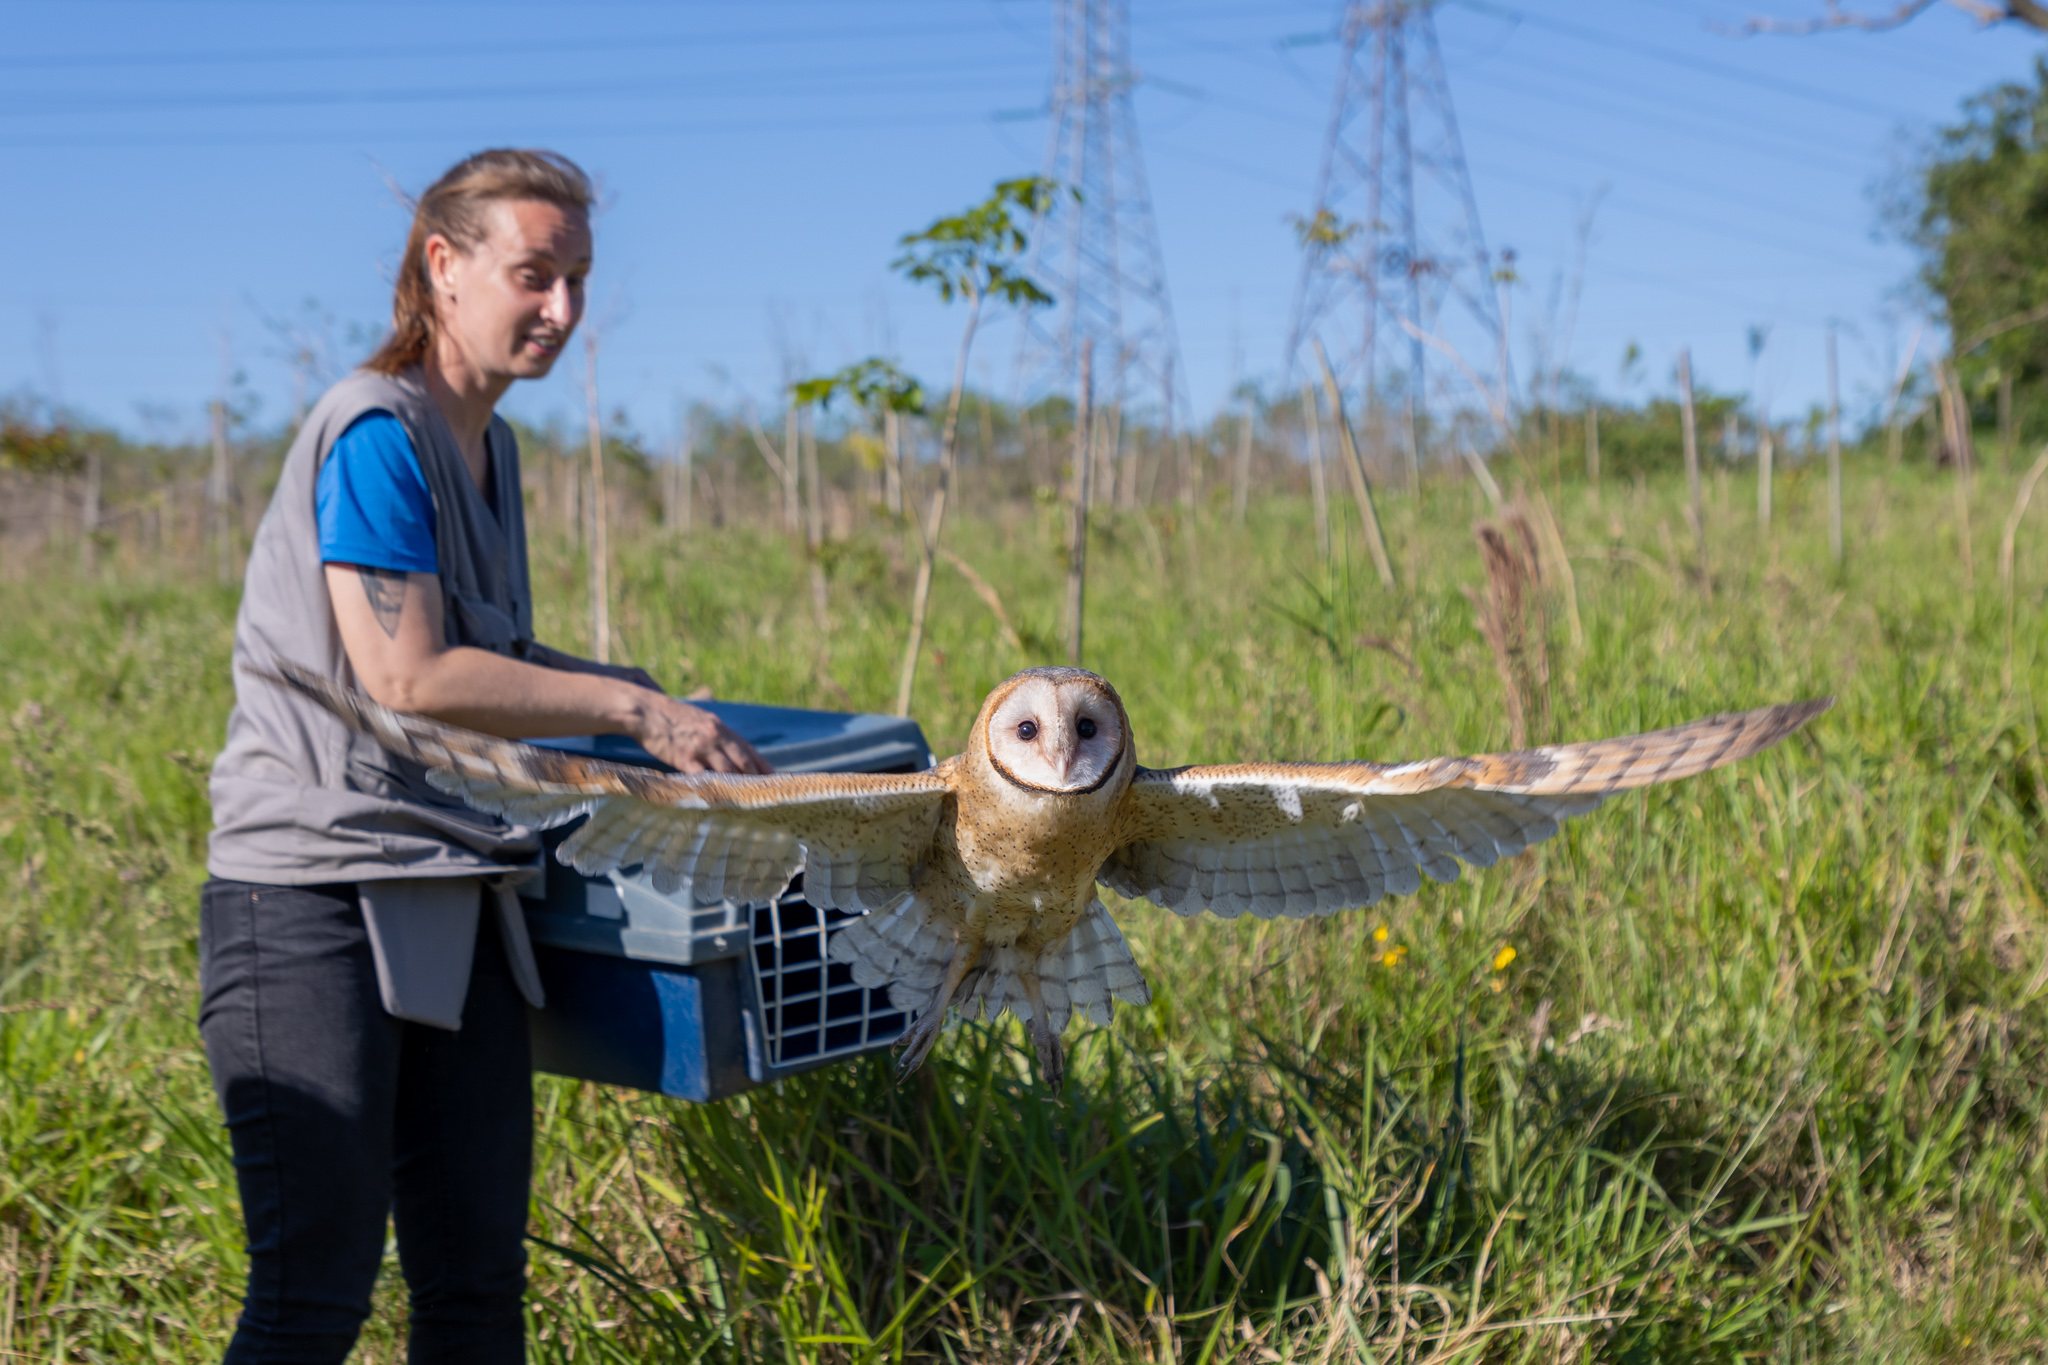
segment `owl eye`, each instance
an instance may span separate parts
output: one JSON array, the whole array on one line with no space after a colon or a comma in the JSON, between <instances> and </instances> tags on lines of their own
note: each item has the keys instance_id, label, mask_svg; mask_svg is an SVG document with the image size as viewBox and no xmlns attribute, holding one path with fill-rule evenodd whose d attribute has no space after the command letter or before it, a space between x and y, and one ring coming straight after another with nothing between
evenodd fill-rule
<instances>
[{"instance_id":1,"label":"owl eye","mask_svg":"<svg viewBox=\"0 0 2048 1365\"><path fill-rule=\"evenodd\" d=\"M1037 736L1039 727L1035 721L1027 719L1021 722L1017 728L1018 737L1025 742L1033 741Z\"/></svg>"},{"instance_id":2,"label":"owl eye","mask_svg":"<svg viewBox=\"0 0 2048 1365\"><path fill-rule=\"evenodd\" d=\"M1076 722L1076 729L1081 738L1086 739L1094 737L1097 728L1095 723L1091 718L1083 717Z\"/></svg>"}]
</instances>

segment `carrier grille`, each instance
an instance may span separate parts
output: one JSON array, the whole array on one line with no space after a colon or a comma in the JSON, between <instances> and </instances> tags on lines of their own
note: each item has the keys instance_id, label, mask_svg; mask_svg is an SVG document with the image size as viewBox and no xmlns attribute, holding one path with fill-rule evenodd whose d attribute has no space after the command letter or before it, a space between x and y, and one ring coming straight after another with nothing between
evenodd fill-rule
<instances>
[{"instance_id":1,"label":"carrier grille","mask_svg":"<svg viewBox=\"0 0 2048 1365\"><path fill-rule=\"evenodd\" d=\"M770 1067L780 1069L857 1053L892 1042L908 1025L910 1016L890 1003L886 987L871 990L854 983L849 964L828 961L829 939L838 926L855 917L839 910L818 910L795 887L776 901L753 906L752 956Z\"/></svg>"}]
</instances>

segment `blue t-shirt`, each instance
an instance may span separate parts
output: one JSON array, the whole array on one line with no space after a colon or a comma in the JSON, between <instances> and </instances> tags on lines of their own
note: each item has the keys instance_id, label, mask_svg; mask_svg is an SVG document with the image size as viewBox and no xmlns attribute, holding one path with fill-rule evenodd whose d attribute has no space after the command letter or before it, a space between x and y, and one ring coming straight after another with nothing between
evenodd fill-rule
<instances>
[{"instance_id":1,"label":"blue t-shirt","mask_svg":"<svg viewBox=\"0 0 2048 1365\"><path fill-rule=\"evenodd\" d=\"M316 481L316 506L321 560L399 572L438 573L435 508L418 459L402 422L388 412L374 411L357 418L331 448Z\"/></svg>"}]
</instances>

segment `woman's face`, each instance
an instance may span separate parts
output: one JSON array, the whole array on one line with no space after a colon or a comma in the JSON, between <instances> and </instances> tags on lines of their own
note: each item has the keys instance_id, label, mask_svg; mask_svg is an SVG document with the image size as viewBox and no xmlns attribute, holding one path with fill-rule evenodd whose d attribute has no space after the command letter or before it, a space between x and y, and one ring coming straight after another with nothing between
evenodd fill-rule
<instances>
[{"instance_id":1,"label":"woman's face","mask_svg":"<svg viewBox=\"0 0 2048 1365\"><path fill-rule=\"evenodd\" d=\"M592 241L587 214L538 200L499 200L486 206L484 238L466 252L438 233L425 243L430 279L434 282L440 331L474 375L489 379L531 379L547 375L583 313L585 280L591 265Z\"/></svg>"}]
</instances>

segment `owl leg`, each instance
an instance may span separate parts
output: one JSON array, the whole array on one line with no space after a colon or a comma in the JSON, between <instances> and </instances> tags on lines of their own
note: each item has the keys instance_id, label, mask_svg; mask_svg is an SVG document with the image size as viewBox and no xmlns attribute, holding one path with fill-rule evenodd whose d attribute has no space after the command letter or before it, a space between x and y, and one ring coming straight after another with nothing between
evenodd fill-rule
<instances>
[{"instance_id":1,"label":"owl leg","mask_svg":"<svg viewBox=\"0 0 2048 1365\"><path fill-rule=\"evenodd\" d=\"M1064 1079L1064 1050L1060 1033L1052 1024L1045 1004L1038 973L1029 971L1017 974L1033 1016L1027 1026L1039 1062L1041 1075L1047 1088L1055 1094L1062 1092Z\"/></svg>"},{"instance_id":2,"label":"owl leg","mask_svg":"<svg viewBox=\"0 0 2048 1365\"><path fill-rule=\"evenodd\" d=\"M957 946L941 983L931 996L931 1002L894 1044L902 1052L896 1068L899 1080L922 1065L943 1028L952 1000L972 971L979 954L979 948L962 944Z\"/></svg>"}]
</instances>

